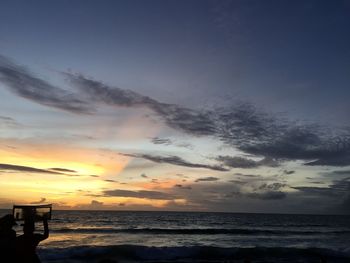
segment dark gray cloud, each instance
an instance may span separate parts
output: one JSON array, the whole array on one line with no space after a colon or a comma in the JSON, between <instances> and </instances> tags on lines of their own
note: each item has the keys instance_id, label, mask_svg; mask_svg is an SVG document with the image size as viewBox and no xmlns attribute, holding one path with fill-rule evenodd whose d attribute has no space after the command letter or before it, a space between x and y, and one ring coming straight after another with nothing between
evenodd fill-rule
<instances>
[{"instance_id":1,"label":"dark gray cloud","mask_svg":"<svg viewBox=\"0 0 350 263\"><path fill-rule=\"evenodd\" d=\"M295 173L295 171L291 170L283 170L283 173L287 175L290 175Z\"/></svg>"},{"instance_id":2,"label":"dark gray cloud","mask_svg":"<svg viewBox=\"0 0 350 263\"><path fill-rule=\"evenodd\" d=\"M203 135L212 136L247 153L263 157L267 160L305 160L307 165L318 165L341 166L350 165L350 131L346 131L337 135L331 135L322 127L315 125L307 125L292 122L264 113L248 103L237 103L233 106L211 110L195 110L172 104L162 103L150 98L131 91L110 87L98 81L88 79L81 75L66 74L70 81L82 91L90 96L90 98L110 105L131 107L132 106L144 106L152 110L162 118L169 127L194 135ZM254 163L241 161L241 165L250 167Z\"/></svg>"},{"instance_id":3,"label":"dark gray cloud","mask_svg":"<svg viewBox=\"0 0 350 263\"><path fill-rule=\"evenodd\" d=\"M194 181L197 182L208 182L217 181L220 179L216 177L202 177L204 178L199 178Z\"/></svg>"},{"instance_id":4,"label":"dark gray cloud","mask_svg":"<svg viewBox=\"0 0 350 263\"><path fill-rule=\"evenodd\" d=\"M224 165L227 166L234 168L255 168L259 166L258 162L253 160L242 157L220 156L219 155L216 159L221 162L223 162Z\"/></svg>"},{"instance_id":5,"label":"dark gray cloud","mask_svg":"<svg viewBox=\"0 0 350 263\"><path fill-rule=\"evenodd\" d=\"M206 110L192 109L173 104L167 104L129 90L109 86L99 81L89 79L80 74L63 73L66 77L80 92L78 96L34 76L25 68L17 65L2 56L0 62L0 80L13 92L20 96L44 105L78 113L89 113L93 111L92 104L99 103L121 107L145 107L156 113L168 126L191 135L202 136L209 136L219 139L224 143L252 155L262 157L266 160L283 161L294 160L303 160L308 165L346 166L350 164L350 129L345 129L341 132L328 131L323 127L293 122L265 113L248 103L236 103L232 106ZM249 161L234 159L226 163L250 167L258 164ZM86 103L82 98L89 100L90 104ZM273 165L265 163L259 165Z\"/></svg>"},{"instance_id":6,"label":"dark gray cloud","mask_svg":"<svg viewBox=\"0 0 350 263\"><path fill-rule=\"evenodd\" d=\"M184 132L196 135L211 135L215 134L216 127L211 117L211 112L194 110L173 104L162 103L149 97L137 93L129 90L125 90L117 87L111 87L101 82L87 78L80 74L63 73L71 83L92 100L98 102L113 106L128 107L146 107L152 110L156 113L172 128L184 131Z\"/></svg>"},{"instance_id":7,"label":"dark gray cloud","mask_svg":"<svg viewBox=\"0 0 350 263\"><path fill-rule=\"evenodd\" d=\"M286 193L285 193L281 191L266 191L261 193L255 192L246 194L247 197L256 199L267 200L278 200L283 199L286 197Z\"/></svg>"},{"instance_id":8,"label":"dark gray cloud","mask_svg":"<svg viewBox=\"0 0 350 263\"><path fill-rule=\"evenodd\" d=\"M118 181L110 179L106 179L103 181L114 183L118 182Z\"/></svg>"},{"instance_id":9,"label":"dark gray cloud","mask_svg":"<svg viewBox=\"0 0 350 263\"><path fill-rule=\"evenodd\" d=\"M172 140L171 140L167 138L165 138L153 137L152 139L151 137L151 142L154 144L171 145L173 143Z\"/></svg>"},{"instance_id":10,"label":"dark gray cloud","mask_svg":"<svg viewBox=\"0 0 350 263\"><path fill-rule=\"evenodd\" d=\"M13 118L4 116L0 116L0 120L2 121L11 122L15 122L15 120Z\"/></svg>"},{"instance_id":11,"label":"dark gray cloud","mask_svg":"<svg viewBox=\"0 0 350 263\"><path fill-rule=\"evenodd\" d=\"M185 189L189 190L193 188L190 186L185 186L181 184L177 184L173 186L176 188Z\"/></svg>"},{"instance_id":12,"label":"dark gray cloud","mask_svg":"<svg viewBox=\"0 0 350 263\"><path fill-rule=\"evenodd\" d=\"M45 202L46 200L46 198L41 198L41 199L35 202L31 202L30 204L41 204Z\"/></svg>"},{"instance_id":13,"label":"dark gray cloud","mask_svg":"<svg viewBox=\"0 0 350 263\"><path fill-rule=\"evenodd\" d=\"M19 96L43 105L60 109L76 113L91 113L93 109L84 101L77 97L78 96L58 87L56 87L45 81L35 76L24 67L16 64L10 60L0 55L0 81L12 92Z\"/></svg>"},{"instance_id":14,"label":"dark gray cloud","mask_svg":"<svg viewBox=\"0 0 350 263\"><path fill-rule=\"evenodd\" d=\"M330 172L332 173L328 173L328 174L333 175L350 176L350 170L337 170L335 171Z\"/></svg>"},{"instance_id":15,"label":"dark gray cloud","mask_svg":"<svg viewBox=\"0 0 350 263\"><path fill-rule=\"evenodd\" d=\"M200 168L209 169L217 171L227 171L229 170L221 166L192 163L186 161L179 157L175 156L157 156L145 154L120 154L122 155L132 157L145 159L153 162L160 163L164 163L181 166L193 168Z\"/></svg>"},{"instance_id":16,"label":"dark gray cloud","mask_svg":"<svg viewBox=\"0 0 350 263\"><path fill-rule=\"evenodd\" d=\"M299 190L305 195L309 197L317 198L324 197L330 198L336 200L339 204L335 208L335 212L343 213L348 214L350 213L349 207L350 195L350 177L349 177L338 180L333 180L333 183L327 187L311 187L307 186L293 187L295 189Z\"/></svg>"},{"instance_id":17,"label":"dark gray cloud","mask_svg":"<svg viewBox=\"0 0 350 263\"><path fill-rule=\"evenodd\" d=\"M70 169L62 168L56 168L42 169L33 167L17 165L9 164L1 164L0 162L0 171L12 171L23 172L36 173L53 174L69 176L82 176L78 174L74 174L76 171Z\"/></svg>"},{"instance_id":18,"label":"dark gray cloud","mask_svg":"<svg viewBox=\"0 0 350 263\"><path fill-rule=\"evenodd\" d=\"M156 191L149 191L145 190L135 191L116 189L114 190L107 190L103 192L103 195L109 197L130 197L148 199L152 199L171 200L175 198L175 196L174 195L162 192Z\"/></svg>"},{"instance_id":19,"label":"dark gray cloud","mask_svg":"<svg viewBox=\"0 0 350 263\"><path fill-rule=\"evenodd\" d=\"M275 160L270 158L265 158L261 160L257 161L250 159L242 157L236 156L217 156L216 160L221 162L226 166L233 168L256 168L260 166L266 166L275 167L279 165L278 161Z\"/></svg>"},{"instance_id":20,"label":"dark gray cloud","mask_svg":"<svg viewBox=\"0 0 350 263\"><path fill-rule=\"evenodd\" d=\"M141 173L141 177L144 178L148 178L148 176L147 175L143 173L142 175Z\"/></svg>"},{"instance_id":21,"label":"dark gray cloud","mask_svg":"<svg viewBox=\"0 0 350 263\"><path fill-rule=\"evenodd\" d=\"M243 198L247 198L265 200L278 200L286 198L286 193L281 191L273 191L253 192L247 192L237 191L233 191L227 195L228 197Z\"/></svg>"},{"instance_id":22,"label":"dark gray cloud","mask_svg":"<svg viewBox=\"0 0 350 263\"><path fill-rule=\"evenodd\" d=\"M63 168L50 168L50 170L61 172L76 173L77 171L69 169Z\"/></svg>"},{"instance_id":23,"label":"dark gray cloud","mask_svg":"<svg viewBox=\"0 0 350 263\"><path fill-rule=\"evenodd\" d=\"M278 182L273 182L275 183L264 183L260 185L256 188L256 190L263 191L277 191L287 186L287 184Z\"/></svg>"},{"instance_id":24,"label":"dark gray cloud","mask_svg":"<svg viewBox=\"0 0 350 263\"><path fill-rule=\"evenodd\" d=\"M193 149L194 147L190 143L182 142L177 142L168 138L164 138L154 137L150 139L153 144L160 145L165 145L167 146L172 145L178 147L189 149Z\"/></svg>"},{"instance_id":25,"label":"dark gray cloud","mask_svg":"<svg viewBox=\"0 0 350 263\"><path fill-rule=\"evenodd\" d=\"M148 106L158 102L146 96L144 96L130 90L126 90L116 87L111 87L98 81L91 79L86 78L82 75L79 74L63 73L66 77L68 81L76 87L92 100L96 102L101 102L113 106L131 107L140 106Z\"/></svg>"},{"instance_id":26,"label":"dark gray cloud","mask_svg":"<svg viewBox=\"0 0 350 263\"><path fill-rule=\"evenodd\" d=\"M5 125L7 127L12 127L10 128L16 127L20 127L21 125L14 119L10 117L4 116L0 116L0 125Z\"/></svg>"},{"instance_id":27,"label":"dark gray cloud","mask_svg":"<svg viewBox=\"0 0 350 263\"><path fill-rule=\"evenodd\" d=\"M338 193L333 189L329 187L315 187L305 186L302 186L298 187L291 187L297 190L301 191L307 194L308 195L323 195L328 196L335 197L339 195L339 193Z\"/></svg>"},{"instance_id":28,"label":"dark gray cloud","mask_svg":"<svg viewBox=\"0 0 350 263\"><path fill-rule=\"evenodd\" d=\"M303 160L307 161L304 165L317 165L340 166L350 165L350 142L348 134L338 135L333 137L322 134L322 127L316 128L305 126L298 126L282 128L276 126L274 132L271 131L271 136L265 136L257 141L254 139L244 144L240 144L238 147L243 151L256 155L285 160ZM278 134L275 133L279 130Z\"/></svg>"},{"instance_id":29,"label":"dark gray cloud","mask_svg":"<svg viewBox=\"0 0 350 263\"><path fill-rule=\"evenodd\" d=\"M64 174L62 173L53 171L42 169L35 168L33 167L17 165L7 164L1 164L0 162L0 171L14 171L23 172L38 173L55 174Z\"/></svg>"}]
</instances>

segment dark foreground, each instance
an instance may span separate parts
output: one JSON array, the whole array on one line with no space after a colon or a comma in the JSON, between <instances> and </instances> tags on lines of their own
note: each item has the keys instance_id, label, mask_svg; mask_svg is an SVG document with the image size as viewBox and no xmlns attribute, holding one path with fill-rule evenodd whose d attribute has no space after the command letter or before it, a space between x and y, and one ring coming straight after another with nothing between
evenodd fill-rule
<instances>
[{"instance_id":1,"label":"dark foreground","mask_svg":"<svg viewBox=\"0 0 350 263\"><path fill-rule=\"evenodd\" d=\"M336 252L331 250L314 248L303 249L295 248L226 248L199 246L183 247L150 247L130 245L121 245L117 246L86 247L86 246L61 249L41 250L41 257L44 262L91 262L95 263L130 262L210 262L298 262L306 262L310 263L317 262L350 262L350 256L345 252Z\"/></svg>"}]
</instances>

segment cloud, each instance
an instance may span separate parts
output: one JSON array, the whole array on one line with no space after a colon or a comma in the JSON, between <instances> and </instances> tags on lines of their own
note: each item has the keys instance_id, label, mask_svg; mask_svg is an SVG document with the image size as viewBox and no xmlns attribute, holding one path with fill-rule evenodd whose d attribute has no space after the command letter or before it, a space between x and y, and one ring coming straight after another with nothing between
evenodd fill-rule
<instances>
[{"instance_id":1,"label":"cloud","mask_svg":"<svg viewBox=\"0 0 350 263\"><path fill-rule=\"evenodd\" d=\"M165 138L153 137L152 139L151 137L151 142L154 144L171 145L173 143L172 140Z\"/></svg>"},{"instance_id":2,"label":"cloud","mask_svg":"<svg viewBox=\"0 0 350 263\"><path fill-rule=\"evenodd\" d=\"M61 172L76 173L77 171L69 169L63 168L50 168L50 170Z\"/></svg>"},{"instance_id":3,"label":"cloud","mask_svg":"<svg viewBox=\"0 0 350 263\"><path fill-rule=\"evenodd\" d=\"M78 96L58 87L54 86L47 82L35 76L24 67L16 64L7 58L0 56L0 81L12 92L19 96L43 105L56 108L67 111L77 113L83 113L85 114L90 113L94 110L84 101L77 97Z\"/></svg>"},{"instance_id":4,"label":"cloud","mask_svg":"<svg viewBox=\"0 0 350 263\"><path fill-rule=\"evenodd\" d=\"M250 193L246 194L247 197L256 199L267 200L278 200L283 199L286 197L286 193L285 193L281 191L266 191L268 192L257 193L259 192Z\"/></svg>"},{"instance_id":5,"label":"cloud","mask_svg":"<svg viewBox=\"0 0 350 263\"><path fill-rule=\"evenodd\" d=\"M154 162L159 163L164 163L181 166L193 168L201 168L213 170L218 171L229 171L229 169L216 165L212 165L200 164L188 162L179 157L175 156L159 156L144 154L120 154L122 155L131 157L140 158Z\"/></svg>"},{"instance_id":6,"label":"cloud","mask_svg":"<svg viewBox=\"0 0 350 263\"><path fill-rule=\"evenodd\" d=\"M114 183L118 182L118 181L110 179L106 179L103 181L108 182Z\"/></svg>"},{"instance_id":7,"label":"cloud","mask_svg":"<svg viewBox=\"0 0 350 263\"><path fill-rule=\"evenodd\" d=\"M40 200L35 202L31 202L30 204L41 204L45 202L46 200L46 198L41 198Z\"/></svg>"},{"instance_id":8,"label":"cloud","mask_svg":"<svg viewBox=\"0 0 350 263\"><path fill-rule=\"evenodd\" d=\"M10 117L4 116L0 116L0 128L2 124L3 125L6 127L9 127L14 128L22 126L14 119Z\"/></svg>"},{"instance_id":9,"label":"cloud","mask_svg":"<svg viewBox=\"0 0 350 263\"><path fill-rule=\"evenodd\" d=\"M129 197L147 199L156 199L167 200L171 200L175 198L173 195L167 193L155 191L142 190L138 191L123 190L119 189L114 189L116 190L107 190L103 191L103 195L107 197Z\"/></svg>"},{"instance_id":10,"label":"cloud","mask_svg":"<svg viewBox=\"0 0 350 263\"><path fill-rule=\"evenodd\" d=\"M111 208L109 206L105 206L104 203L96 200L92 200L89 204L77 204L76 206L72 207L70 207L70 209L74 209L91 210L98 210Z\"/></svg>"},{"instance_id":11,"label":"cloud","mask_svg":"<svg viewBox=\"0 0 350 263\"><path fill-rule=\"evenodd\" d=\"M70 169L62 168L56 168L42 169L33 167L17 165L9 164L4 164L0 163L0 171L15 171L22 172L37 173L52 174L70 176L81 176L77 174L72 174L70 173L75 173L76 171ZM68 173L68 174L66 173L67 171Z\"/></svg>"},{"instance_id":12,"label":"cloud","mask_svg":"<svg viewBox=\"0 0 350 263\"><path fill-rule=\"evenodd\" d=\"M334 171L330 174L337 175L346 175L350 176L350 170L335 170L337 171Z\"/></svg>"},{"instance_id":13,"label":"cloud","mask_svg":"<svg viewBox=\"0 0 350 263\"><path fill-rule=\"evenodd\" d=\"M38 173L55 174L61 174L63 173L48 170L25 166L8 164L1 164L0 162L0 172L2 169L2 171L6 170L23 172Z\"/></svg>"},{"instance_id":14,"label":"cloud","mask_svg":"<svg viewBox=\"0 0 350 263\"><path fill-rule=\"evenodd\" d=\"M277 191L287 186L287 184L283 183L276 182L272 183L269 183L271 184L265 183L264 183L257 187L256 189L262 191Z\"/></svg>"},{"instance_id":15,"label":"cloud","mask_svg":"<svg viewBox=\"0 0 350 263\"><path fill-rule=\"evenodd\" d=\"M260 138L256 138L260 141L253 140L244 144L240 144L239 147L242 151L252 154L278 159L291 160L303 160L307 161L304 165L314 165L343 166L350 165L350 141L347 134L340 136L327 137L326 135L322 135L322 128L318 128L316 132L312 127L304 126L300 126L280 128L276 126L275 131L270 133L271 135ZM340 144L339 139L344 142Z\"/></svg>"},{"instance_id":16,"label":"cloud","mask_svg":"<svg viewBox=\"0 0 350 263\"><path fill-rule=\"evenodd\" d=\"M151 142L154 144L159 145L163 145L167 146L172 145L178 147L184 148L192 150L194 147L190 143L182 142L177 142L167 138L152 137L154 138L151 138Z\"/></svg>"},{"instance_id":17,"label":"cloud","mask_svg":"<svg viewBox=\"0 0 350 263\"><path fill-rule=\"evenodd\" d=\"M291 170L283 170L283 173L287 175L290 175L295 173L295 171Z\"/></svg>"},{"instance_id":18,"label":"cloud","mask_svg":"<svg viewBox=\"0 0 350 263\"><path fill-rule=\"evenodd\" d=\"M141 173L141 177L144 178L148 178L148 176L147 175L143 173L142 175Z\"/></svg>"},{"instance_id":19,"label":"cloud","mask_svg":"<svg viewBox=\"0 0 350 263\"><path fill-rule=\"evenodd\" d=\"M291 187L297 190L301 191L308 195L315 196L320 195L332 197L342 197L347 194L350 193L350 177L349 177L338 180L333 180L332 184L327 187L313 187L305 186Z\"/></svg>"},{"instance_id":20,"label":"cloud","mask_svg":"<svg viewBox=\"0 0 350 263\"><path fill-rule=\"evenodd\" d=\"M327 187L292 187L300 191L310 199L312 198L316 200L323 198L323 203L332 203L332 206L327 207L327 212L334 213L346 214L350 214L350 177L349 177L338 180L333 180L333 183Z\"/></svg>"},{"instance_id":21,"label":"cloud","mask_svg":"<svg viewBox=\"0 0 350 263\"><path fill-rule=\"evenodd\" d=\"M243 197L252 199L269 200L280 200L286 198L286 193L281 191L274 191L254 192L246 192L234 191L227 195L229 197L233 197L237 198L238 197L242 198Z\"/></svg>"},{"instance_id":22,"label":"cloud","mask_svg":"<svg viewBox=\"0 0 350 263\"><path fill-rule=\"evenodd\" d=\"M277 165L277 161L303 160L309 166L321 165L334 166L345 166L350 165L350 133L349 129L341 131L328 131L323 127L316 125L310 125L289 121L270 114L265 113L248 103L236 103L230 106L206 110L192 109L173 104L163 103L133 91L110 86L98 81L87 78L80 74L63 73L66 78L79 92L76 94L57 87L31 74L27 69L12 62L4 57L0 57L0 81L4 83L10 91L22 97L40 104L76 113L93 113L95 103L120 107L144 107L150 109L164 121L168 126L191 135L200 136L209 136L239 150L252 155L261 157L266 161L273 161L269 163L255 163L248 159L246 160L236 158L230 159L224 157L227 164L249 168L261 165L269 166ZM185 166L196 167L180 159L171 159L174 157L164 157L170 161ZM221 167L214 167L214 170L226 170ZM168 143L158 139L158 143ZM159 158L157 162L163 162Z\"/></svg>"},{"instance_id":23,"label":"cloud","mask_svg":"<svg viewBox=\"0 0 350 263\"><path fill-rule=\"evenodd\" d=\"M177 184L173 186L176 188L187 189L189 190L193 188L190 186L185 186L181 184Z\"/></svg>"},{"instance_id":24,"label":"cloud","mask_svg":"<svg viewBox=\"0 0 350 263\"><path fill-rule=\"evenodd\" d=\"M250 159L242 157L236 156L233 157L229 156L217 156L216 160L221 162L226 166L233 168L256 168L260 166L268 166L275 167L279 165L277 161L269 158L265 158L259 161L257 161Z\"/></svg>"},{"instance_id":25,"label":"cloud","mask_svg":"<svg viewBox=\"0 0 350 263\"><path fill-rule=\"evenodd\" d=\"M318 165L341 166L350 165L350 135L349 131L330 136L322 127L315 125L306 125L281 119L258 110L252 105L248 103L240 103L227 107L218 108L211 110L196 110L172 104L161 103L153 99L128 90L108 86L100 82L86 78L82 75L66 73L67 78L82 91L93 99L109 105L129 107L142 106L151 109L163 119L168 126L186 133L199 136L211 136L220 140L229 145L233 146L246 153L264 157L267 160L303 160L307 161L306 165ZM233 161L241 161L240 165L250 167L255 163L238 160Z\"/></svg>"},{"instance_id":26,"label":"cloud","mask_svg":"<svg viewBox=\"0 0 350 263\"><path fill-rule=\"evenodd\" d=\"M217 181L220 179L216 177L202 177L204 178L199 178L194 181L197 182L208 182Z\"/></svg>"},{"instance_id":27,"label":"cloud","mask_svg":"<svg viewBox=\"0 0 350 263\"><path fill-rule=\"evenodd\" d=\"M71 83L92 100L98 102L113 106L126 107L146 107L152 110L160 116L170 127L195 135L211 135L215 134L216 127L210 116L210 112L194 110L173 104L162 103L149 97L137 93L129 90L125 90L117 87L111 87L101 82L87 78L80 74L64 73L68 81Z\"/></svg>"}]
</instances>

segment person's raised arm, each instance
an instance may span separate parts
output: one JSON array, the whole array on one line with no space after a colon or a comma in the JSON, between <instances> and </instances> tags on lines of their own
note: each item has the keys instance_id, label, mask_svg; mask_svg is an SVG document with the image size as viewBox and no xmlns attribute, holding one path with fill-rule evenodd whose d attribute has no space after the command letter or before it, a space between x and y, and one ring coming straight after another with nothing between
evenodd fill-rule
<instances>
[{"instance_id":1,"label":"person's raised arm","mask_svg":"<svg viewBox=\"0 0 350 263\"><path fill-rule=\"evenodd\" d=\"M43 220L44 228L43 240L48 238L49 236L49 234L48 221L45 217Z\"/></svg>"}]
</instances>

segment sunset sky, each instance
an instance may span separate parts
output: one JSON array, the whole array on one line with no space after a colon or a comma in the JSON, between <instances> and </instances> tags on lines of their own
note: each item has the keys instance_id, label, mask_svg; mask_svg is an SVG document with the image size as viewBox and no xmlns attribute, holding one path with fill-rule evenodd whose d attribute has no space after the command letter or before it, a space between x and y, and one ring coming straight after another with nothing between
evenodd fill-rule
<instances>
[{"instance_id":1,"label":"sunset sky","mask_svg":"<svg viewBox=\"0 0 350 263\"><path fill-rule=\"evenodd\" d=\"M9 208L15 203L53 203L55 209L157 210L295 213L350 213L350 1L296 0L260 0L208 1L204 0L44 1L11 1L1 1L0 16L0 208Z\"/></svg>"}]
</instances>

